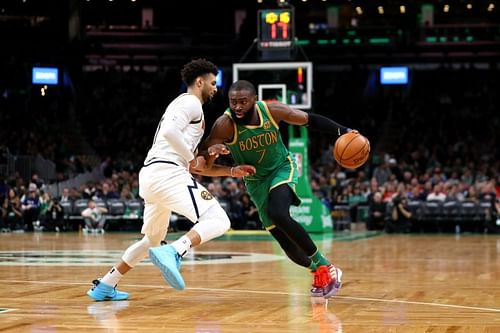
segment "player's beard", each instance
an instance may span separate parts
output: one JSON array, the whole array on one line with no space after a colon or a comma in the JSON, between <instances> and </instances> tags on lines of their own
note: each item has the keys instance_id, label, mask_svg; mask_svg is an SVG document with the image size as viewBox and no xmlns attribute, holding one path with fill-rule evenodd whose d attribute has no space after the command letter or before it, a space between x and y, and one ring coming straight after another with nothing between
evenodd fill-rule
<instances>
[{"instance_id":1,"label":"player's beard","mask_svg":"<svg viewBox=\"0 0 500 333\"><path fill-rule=\"evenodd\" d=\"M237 117L235 112L231 109L231 113L232 117L236 124L241 125L246 125L250 124L250 120L251 121L255 111L255 107L253 108L247 112L245 114L242 118L239 118Z\"/></svg>"}]
</instances>

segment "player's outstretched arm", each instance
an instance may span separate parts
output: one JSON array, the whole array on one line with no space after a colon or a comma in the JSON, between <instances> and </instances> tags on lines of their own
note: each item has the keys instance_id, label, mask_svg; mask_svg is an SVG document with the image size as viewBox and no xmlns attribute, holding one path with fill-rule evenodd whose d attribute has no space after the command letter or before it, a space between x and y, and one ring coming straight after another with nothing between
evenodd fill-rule
<instances>
[{"instance_id":1,"label":"player's outstretched arm","mask_svg":"<svg viewBox=\"0 0 500 333\"><path fill-rule=\"evenodd\" d=\"M231 119L224 114L217 119L212 127L211 131L207 138L200 144L199 150L199 154L205 156L207 163L209 167L212 165L216 158L218 158L220 154L228 154L229 151L225 145L225 142L229 142L232 140L234 133L234 127L233 123Z\"/></svg>"},{"instance_id":2,"label":"player's outstretched arm","mask_svg":"<svg viewBox=\"0 0 500 333\"><path fill-rule=\"evenodd\" d=\"M237 178L249 176L255 174L256 170L254 166L249 165L227 166L213 164L210 168L201 170L202 169L190 169L190 173L199 174L204 176L215 177L219 177L223 176L228 177L235 177Z\"/></svg>"},{"instance_id":3,"label":"player's outstretched arm","mask_svg":"<svg viewBox=\"0 0 500 333\"><path fill-rule=\"evenodd\" d=\"M307 126L310 128L324 132L333 133L339 136L352 130L351 129L337 123L329 118L322 116L318 114L308 113L304 111L292 108L290 106L280 103L271 103L268 105L274 119L278 122L283 121L289 124L296 125Z\"/></svg>"}]
</instances>

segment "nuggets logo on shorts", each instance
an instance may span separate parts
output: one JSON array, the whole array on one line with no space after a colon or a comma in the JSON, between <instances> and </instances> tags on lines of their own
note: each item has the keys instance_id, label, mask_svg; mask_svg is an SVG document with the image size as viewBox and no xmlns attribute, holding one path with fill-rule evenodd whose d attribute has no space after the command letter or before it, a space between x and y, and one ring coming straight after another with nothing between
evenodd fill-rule
<instances>
[{"instance_id":1,"label":"nuggets logo on shorts","mask_svg":"<svg viewBox=\"0 0 500 333\"><path fill-rule=\"evenodd\" d=\"M210 192L206 191L202 191L201 193L201 197L205 200L209 200L213 199L213 195Z\"/></svg>"}]
</instances>

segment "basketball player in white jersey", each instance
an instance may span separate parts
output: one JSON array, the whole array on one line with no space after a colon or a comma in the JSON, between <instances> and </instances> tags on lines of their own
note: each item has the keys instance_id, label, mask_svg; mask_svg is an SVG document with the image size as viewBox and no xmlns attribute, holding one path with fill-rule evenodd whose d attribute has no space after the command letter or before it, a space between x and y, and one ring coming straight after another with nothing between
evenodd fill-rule
<instances>
[{"instance_id":1,"label":"basketball player in white jersey","mask_svg":"<svg viewBox=\"0 0 500 333\"><path fill-rule=\"evenodd\" d=\"M180 290L186 287L180 272L180 259L190 248L220 236L230 228L230 221L223 209L210 193L191 176L190 172L211 176L224 176L243 177L256 172L252 166L244 165L233 167L214 165L208 170L207 162L212 164L215 154L206 161L204 156L196 156L197 147L204 133L205 124L202 104L210 100L217 93L216 83L217 67L206 59L196 59L185 65L180 73L188 88L186 93L182 94L170 103L161 119L155 134L152 147L149 151L139 175L140 196L145 200L144 223L141 231L144 237L126 250L121 259L102 279L93 281L93 286L86 294L97 301L114 301L128 299L128 293L116 289L116 285L123 275L149 254L151 260L161 271L166 281L173 287ZM191 230L170 245L160 246L166 235L172 211L185 216L195 224Z\"/></svg>"}]
</instances>

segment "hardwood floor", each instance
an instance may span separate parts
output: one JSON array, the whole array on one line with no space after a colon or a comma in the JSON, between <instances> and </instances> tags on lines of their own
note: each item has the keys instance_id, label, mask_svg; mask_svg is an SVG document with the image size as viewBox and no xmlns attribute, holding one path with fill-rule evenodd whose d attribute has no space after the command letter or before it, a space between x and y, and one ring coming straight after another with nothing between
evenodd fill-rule
<instances>
[{"instance_id":1,"label":"hardwood floor","mask_svg":"<svg viewBox=\"0 0 500 333\"><path fill-rule=\"evenodd\" d=\"M165 284L158 270L146 260L125 276L118 287L131 293L131 299L120 302L94 302L85 295L93 279L104 274L120 256L127 246L139 238L139 234L122 233L99 235L36 233L14 234L0 234L0 332L240 332L489 332L500 332L500 237L493 235L380 235L373 237L346 237L315 236L319 248L344 271L344 285L339 295L324 304L314 304L308 295L312 277L306 270L293 264L284 257L279 247L264 233L256 235L232 234L200 246L183 263L182 272L188 289L177 292Z\"/></svg>"}]
</instances>

